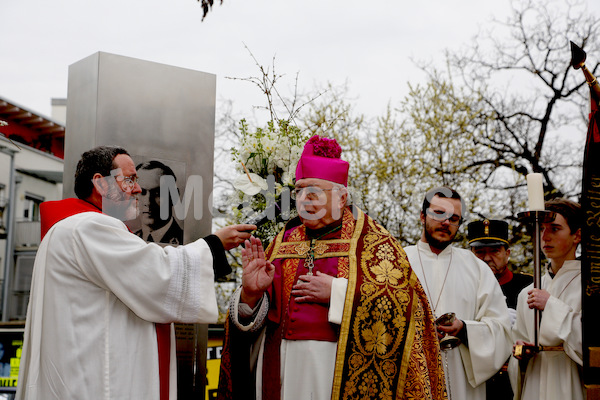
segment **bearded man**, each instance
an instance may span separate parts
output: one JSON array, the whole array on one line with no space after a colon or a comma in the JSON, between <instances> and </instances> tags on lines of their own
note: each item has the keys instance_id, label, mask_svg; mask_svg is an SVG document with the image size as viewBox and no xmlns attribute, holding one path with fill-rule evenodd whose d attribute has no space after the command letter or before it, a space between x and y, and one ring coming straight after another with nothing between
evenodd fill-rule
<instances>
[{"instance_id":1,"label":"bearded man","mask_svg":"<svg viewBox=\"0 0 600 400\"><path fill-rule=\"evenodd\" d=\"M26 322L16 398L25 400L128 399L173 400L177 398L175 343L172 322L191 323L217 322L218 313L214 284L215 277L231 272L223 251L235 247L251 236L246 230L257 229L255 225L238 225L222 228L215 233L184 246L163 248L155 244L149 244L129 231L121 220L135 218L137 211L137 195L141 192L134 163L126 150L120 147L100 146L83 153L75 173L75 193L79 197L44 203L41 207L42 240L35 260Z\"/></svg>"},{"instance_id":2,"label":"bearded man","mask_svg":"<svg viewBox=\"0 0 600 400\"><path fill-rule=\"evenodd\" d=\"M449 397L462 400L484 400L486 396L486 381L501 369L511 351L509 312L500 287L489 267L470 251L451 246L463 220L464 205L458 192L448 187L437 187L427 192L422 207L420 218L423 226L422 237L418 243L405 249L411 264L425 290L435 317L439 318L448 313L454 313L454 318L449 318L437 325L440 340L448 344L443 352L447 362L446 374Z\"/></svg>"}]
</instances>

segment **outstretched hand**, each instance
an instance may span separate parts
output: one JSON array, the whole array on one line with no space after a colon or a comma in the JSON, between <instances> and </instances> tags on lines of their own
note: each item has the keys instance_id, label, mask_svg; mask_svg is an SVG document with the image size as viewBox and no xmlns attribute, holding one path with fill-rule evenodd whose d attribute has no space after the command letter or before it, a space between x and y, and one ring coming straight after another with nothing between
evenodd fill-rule
<instances>
[{"instance_id":1,"label":"outstretched hand","mask_svg":"<svg viewBox=\"0 0 600 400\"><path fill-rule=\"evenodd\" d=\"M225 250L230 250L242 244L243 242L251 237L251 233L250 232L257 229L256 225L244 224L237 225L232 225L226 226L216 231L215 234L221 241Z\"/></svg>"},{"instance_id":2,"label":"outstretched hand","mask_svg":"<svg viewBox=\"0 0 600 400\"><path fill-rule=\"evenodd\" d=\"M275 268L270 262L266 260L264 250L261 242L258 238L250 237L250 239L245 241L245 248L241 249L242 257L242 265L243 269L241 301L254 308L258 301L262 298L263 294L271 284L273 280Z\"/></svg>"}]
</instances>

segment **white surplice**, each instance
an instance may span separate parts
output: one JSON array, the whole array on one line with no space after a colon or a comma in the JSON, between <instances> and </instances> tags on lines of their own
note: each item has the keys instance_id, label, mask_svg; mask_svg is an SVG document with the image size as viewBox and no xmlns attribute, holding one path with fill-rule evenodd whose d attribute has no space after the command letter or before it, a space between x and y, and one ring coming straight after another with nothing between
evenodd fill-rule
<instances>
[{"instance_id":1,"label":"white surplice","mask_svg":"<svg viewBox=\"0 0 600 400\"><path fill-rule=\"evenodd\" d=\"M31 400L68 399L159 400L158 350L155 323L209 323L217 321L218 311L214 287L213 260L211 250L204 240L175 248L148 244L130 232L120 220L95 212L85 212L67 218L55 224L44 237L35 260L19 375L17 398ZM170 399L176 399L176 368L174 332L171 327Z\"/></svg>"},{"instance_id":2,"label":"white surplice","mask_svg":"<svg viewBox=\"0 0 600 400\"><path fill-rule=\"evenodd\" d=\"M468 347L463 344L442 354L444 364L447 356L448 369L445 365L446 379L450 386L449 394L453 400L486 400L486 388L485 381L494 375L502 366L511 353L512 345L510 338L510 316L502 290L489 266L475 256L471 251L449 246L438 255L431 251L429 244L419 241L417 245L405 247L406 254L427 295L436 318L447 312L454 312L457 318L463 321L466 325L468 341Z\"/></svg>"},{"instance_id":3,"label":"white surplice","mask_svg":"<svg viewBox=\"0 0 600 400\"><path fill-rule=\"evenodd\" d=\"M542 313L539 335L539 345L544 346L563 346L564 351L542 351L528 362L523 382L519 382L518 363L513 357L510 363L511 378L515 392L515 399L534 400L580 400L584 398L583 382L581 378L582 354L582 319L581 266L580 261L573 260L565 262L553 279L547 271L541 278L542 288L549 292L550 296ZM533 284L522 290L518 298L517 307L517 319L512 332L514 341L519 340L534 343L534 310L529 308L527 304L528 292L533 288Z\"/></svg>"}]
</instances>

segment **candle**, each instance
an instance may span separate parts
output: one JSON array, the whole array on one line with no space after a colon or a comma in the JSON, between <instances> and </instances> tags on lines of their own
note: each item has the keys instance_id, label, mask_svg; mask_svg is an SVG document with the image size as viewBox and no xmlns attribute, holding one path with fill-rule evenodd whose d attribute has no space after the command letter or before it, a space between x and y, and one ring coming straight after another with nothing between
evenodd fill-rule
<instances>
[{"instance_id":1,"label":"candle","mask_svg":"<svg viewBox=\"0 0 600 400\"><path fill-rule=\"evenodd\" d=\"M545 209L544 202L544 198L543 179L542 174L538 173L531 173L527 175L528 198L529 202L529 211L542 211Z\"/></svg>"}]
</instances>

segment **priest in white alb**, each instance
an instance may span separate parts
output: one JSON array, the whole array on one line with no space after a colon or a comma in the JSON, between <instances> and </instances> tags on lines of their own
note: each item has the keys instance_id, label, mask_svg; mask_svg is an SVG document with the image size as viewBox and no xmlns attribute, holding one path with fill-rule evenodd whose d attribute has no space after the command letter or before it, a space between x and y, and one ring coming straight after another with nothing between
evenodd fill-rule
<instances>
[{"instance_id":1,"label":"priest in white alb","mask_svg":"<svg viewBox=\"0 0 600 400\"><path fill-rule=\"evenodd\" d=\"M84 153L78 164L75 179L75 193L79 197L41 204L42 241L35 259L16 397L23 400L141 399L148 400L177 400L175 344L172 322L191 323L217 322L218 313L214 285L215 277L230 272L223 250L233 248L250 236L245 230L255 229L255 225L238 225L223 228L212 235L183 246L165 248L146 242L130 232L122 221L134 218L137 212L137 196L140 191L135 166L125 148L101 146Z\"/></svg>"},{"instance_id":2,"label":"priest in white alb","mask_svg":"<svg viewBox=\"0 0 600 400\"><path fill-rule=\"evenodd\" d=\"M425 197L420 217L423 228L422 236L418 244L404 248L408 258L426 293L435 318L439 318L448 313L454 313L454 319L438 324L438 336L443 344L442 352L449 398L456 400L486 400L486 381L499 371L510 354L512 344L510 340L510 316L501 288L489 267L468 250L455 247L451 245L463 220L464 205L459 193L449 187L439 187L429 190Z\"/></svg>"}]
</instances>

